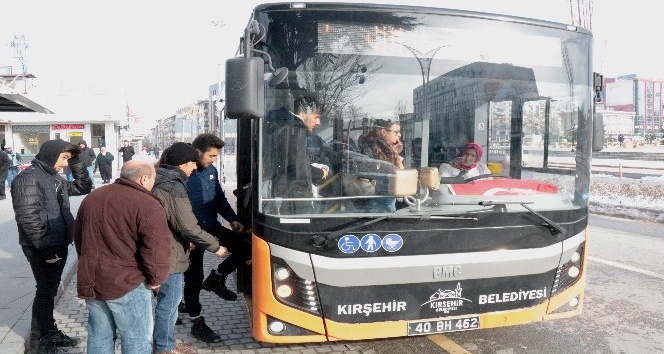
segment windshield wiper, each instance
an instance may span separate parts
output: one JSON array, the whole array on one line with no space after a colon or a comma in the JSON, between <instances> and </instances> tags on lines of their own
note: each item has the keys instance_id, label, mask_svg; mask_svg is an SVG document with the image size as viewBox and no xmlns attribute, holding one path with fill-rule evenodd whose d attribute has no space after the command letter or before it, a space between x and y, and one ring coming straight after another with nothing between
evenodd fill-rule
<instances>
[{"instance_id":1,"label":"windshield wiper","mask_svg":"<svg viewBox=\"0 0 664 354\"><path fill-rule=\"evenodd\" d=\"M550 230L552 235L563 234L561 235L566 235L567 232L561 225L529 207L525 204L530 204L533 202L503 201L481 201L476 204L483 206L497 206L502 209L504 209L506 204L518 204L540 219L545 222L545 226Z\"/></svg>"},{"instance_id":2,"label":"windshield wiper","mask_svg":"<svg viewBox=\"0 0 664 354\"><path fill-rule=\"evenodd\" d=\"M332 239L342 236L352 229L359 228L370 225L377 222L384 220L392 216L392 214L388 214L383 216L374 218L367 221L360 222L351 224L351 225L343 229L331 232L324 234L313 235L311 238L311 245L317 248L321 248L326 246L327 242Z\"/></svg>"}]
</instances>

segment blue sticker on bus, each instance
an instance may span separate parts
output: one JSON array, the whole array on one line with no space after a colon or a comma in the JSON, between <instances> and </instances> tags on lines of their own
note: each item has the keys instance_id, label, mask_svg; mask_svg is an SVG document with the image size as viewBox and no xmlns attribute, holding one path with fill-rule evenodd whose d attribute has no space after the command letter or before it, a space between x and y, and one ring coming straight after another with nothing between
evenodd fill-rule
<instances>
[{"instance_id":1,"label":"blue sticker on bus","mask_svg":"<svg viewBox=\"0 0 664 354\"><path fill-rule=\"evenodd\" d=\"M339 239L338 243L338 247L341 252L349 254L356 252L360 247L360 240L354 235L345 235Z\"/></svg>"},{"instance_id":2,"label":"blue sticker on bus","mask_svg":"<svg viewBox=\"0 0 664 354\"><path fill-rule=\"evenodd\" d=\"M383 238L382 242L382 246L386 251L391 252L395 252L399 250L403 245L403 240L401 236L397 234L388 234Z\"/></svg>"},{"instance_id":3,"label":"blue sticker on bus","mask_svg":"<svg viewBox=\"0 0 664 354\"><path fill-rule=\"evenodd\" d=\"M375 234L368 234L364 236L363 236L361 240L361 248L366 252L372 253L378 251L381 247L382 242L381 237Z\"/></svg>"}]
</instances>

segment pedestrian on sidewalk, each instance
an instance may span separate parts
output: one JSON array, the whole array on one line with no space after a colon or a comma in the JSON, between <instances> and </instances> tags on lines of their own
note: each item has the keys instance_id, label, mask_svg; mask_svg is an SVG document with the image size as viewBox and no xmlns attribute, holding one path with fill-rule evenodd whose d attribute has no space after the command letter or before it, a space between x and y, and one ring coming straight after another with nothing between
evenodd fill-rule
<instances>
[{"instance_id":1,"label":"pedestrian on sidewalk","mask_svg":"<svg viewBox=\"0 0 664 354\"><path fill-rule=\"evenodd\" d=\"M101 147L100 152L97 156L95 163L95 172L99 168L101 179L102 177L103 183L101 184L108 184L112 178L112 163L115 157L111 153L107 151L106 147Z\"/></svg>"},{"instance_id":2,"label":"pedestrian on sidewalk","mask_svg":"<svg viewBox=\"0 0 664 354\"><path fill-rule=\"evenodd\" d=\"M96 157L96 155L93 149L88 147L86 140L81 140L78 145L81 150L80 157L81 161L83 162L90 177L92 184L92 189L95 189L94 175L93 168L93 162Z\"/></svg>"},{"instance_id":3,"label":"pedestrian on sidewalk","mask_svg":"<svg viewBox=\"0 0 664 354\"><path fill-rule=\"evenodd\" d=\"M4 151L0 151L0 200L6 199L5 186L5 182L7 179L10 170L12 166L12 161L8 154ZM11 187L11 181L10 184Z\"/></svg>"},{"instance_id":4,"label":"pedestrian on sidewalk","mask_svg":"<svg viewBox=\"0 0 664 354\"><path fill-rule=\"evenodd\" d=\"M159 289L155 313L154 342L154 350L158 353L190 353L189 349L183 345L176 347L174 330L178 312L178 306L182 298L183 282L183 274L189 266L189 259L188 254L191 247L200 248L216 254L217 257L224 257L227 253L226 248L222 247L214 236L202 230L198 224L187 195L186 181L196 167L199 156L197 150L190 145L182 142L177 142L164 151L158 163L156 180L153 192L160 201L165 210L171 234L171 251L169 276Z\"/></svg>"},{"instance_id":5,"label":"pedestrian on sidewalk","mask_svg":"<svg viewBox=\"0 0 664 354\"><path fill-rule=\"evenodd\" d=\"M6 146L4 150L12 161L12 164L8 172L7 183L10 188L13 180L18 174L20 171L20 162L21 158L20 154L14 152L12 146Z\"/></svg>"},{"instance_id":6,"label":"pedestrian on sidewalk","mask_svg":"<svg viewBox=\"0 0 664 354\"><path fill-rule=\"evenodd\" d=\"M74 229L74 241L79 258L77 274L77 286L78 296L85 300L88 313L88 326L87 353L113 354L115 350L116 329L120 334L122 354L148 354L152 352L153 322L151 299L168 276L171 241L165 212L158 199L150 192L154 186L156 175L155 168L145 161L130 161L122 166L120 178L106 188L99 189L91 193L84 199L79 208Z\"/></svg>"},{"instance_id":7,"label":"pedestrian on sidewalk","mask_svg":"<svg viewBox=\"0 0 664 354\"><path fill-rule=\"evenodd\" d=\"M191 330L192 336L206 343L221 342L221 337L208 327L201 313L200 293L202 289L213 292L223 299L234 302L238 296L226 287L225 283L227 276L251 258L251 248L250 241L243 232L245 227L238 222L238 218L221 188L216 167L212 163L217 159L225 143L214 134L204 133L194 139L192 145L198 153L197 169L193 171L187 182L188 196L198 223L202 229L216 237L220 245L225 247L231 252L205 280L203 268L204 249L196 248L189 253L190 266L184 274L184 299L185 307L193 324ZM230 223L232 231L222 226L218 219L218 214Z\"/></svg>"},{"instance_id":8,"label":"pedestrian on sidewalk","mask_svg":"<svg viewBox=\"0 0 664 354\"><path fill-rule=\"evenodd\" d=\"M80 148L60 139L45 141L30 165L14 179L11 189L13 207L18 228L19 242L32 270L36 283L36 291L32 309L32 319L29 343L26 353L47 353L55 351L59 347L75 346L80 340L68 336L58 329L53 315L54 301L68 255L68 246L73 240L74 218L70 210L69 196L84 195L91 191L91 181L84 165L79 158ZM59 171L66 166L70 166L74 180L70 183L59 175Z\"/></svg>"},{"instance_id":9,"label":"pedestrian on sidewalk","mask_svg":"<svg viewBox=\"0 0 664 354\"><path fill-rule=\"evenodd\" d=\"M123 160L123 163L127 163L126 162L131 160L135 154L135 152L133 146L129 145L129 141L127 140L122 140L122 146L119 150L119 152Z\"/></svg>"}]
</instances>

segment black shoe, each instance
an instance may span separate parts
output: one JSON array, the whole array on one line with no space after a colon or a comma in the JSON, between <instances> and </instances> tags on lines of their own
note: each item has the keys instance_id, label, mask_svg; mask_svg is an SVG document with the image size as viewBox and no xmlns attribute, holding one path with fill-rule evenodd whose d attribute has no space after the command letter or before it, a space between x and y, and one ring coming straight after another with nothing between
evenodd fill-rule
<instances>
[{"instance_id":1,"label":"black shoe","mask_svg":"<svg viewBox=\"0 0 664 354\"><path fill-rule=\"evenodd\" d=\"M203 315L193 320L193 324L191 330L191 335L195 338L206 343L217 343L222 341L221 337L206 325Z\"/></svg>"},{"instance_id":2,"label":"black shoe","mask_svg":"<svg viewBox=\"0 0 664 354\"><path fill-rule=\"evenodd\" d=\"M177 317L179 318L176 318L175 326L176 325L180 325L184 322L180 319L182 318Z\"/></svg>"},{"instance_id":3,"label":"black shoe","mask_svg":"<svg viewBox=\"0 0 664 354\"><path fill-rule=\"evenodd\" d=\"M24 349L24 354L57 354L62 353L61 348L52 345L44 344L40 344L40 339L31 339L28 347Z\"/></svg>"},{"instance_id":4,"label":"black shoe","mask_svg":"<svg viewBox=\"0 0 664 354\"><path fill-rule=\"evenodd\" d=\"M44 336L40 340L40 346L42 345L60 347L72 347L77 345L80 341L80 339L74 337L70 337L60 330L56 329L50 331Z\"/></svg>"},{"instance_id":5,"label":"black shoe","mask_svg":"<svg viewBox=\"0 0 664 354\"><path fill-rule=\"evenodd\" d=\"M233 292L228 289L225 284L226 276L219 274L216 270L212 270L210 274L204 281L202 285L204 290L213 292L223 299L229 301L237 301L237 295Z\"/></svg>"},{"instance_id":6,"label":"black shoe","mask_svg":"<svg viewBox=\"0 0 664 354\"><path fill-rule=\"evenodd\" d=\"M40 342L42 341L37 340L35 344L26 349L25 354L57 354L64 353L64 349L50 344Z\"/></svg>"},{"instance_id":7,"label":"black shoe","mask_svg":"<svg viewBox=\"0 0 664 354\"><path fill-rule=\"evenodd\" d=\"M178 306L178 312L181 313L186 313L187 311L185 303L181 301Z\"/></svg>"}]
</instances>

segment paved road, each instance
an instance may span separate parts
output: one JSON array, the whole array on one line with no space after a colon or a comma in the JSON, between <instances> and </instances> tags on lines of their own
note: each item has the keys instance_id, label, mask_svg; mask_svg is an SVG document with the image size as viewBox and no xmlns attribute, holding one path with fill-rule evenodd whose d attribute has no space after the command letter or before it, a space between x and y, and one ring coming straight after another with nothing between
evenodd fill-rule
<instances>
[{"instance_id":1,"label":"paved road","mask_svg":"<svg viewBox=\"0 0 664 354\"><path fill-rule=\"evenodd\" d=\"M199 353L266 353L271 352L294 353L383 353L391 349L393 353L402 352L417 352L421 354L438 353L442 350L428 338L422 337L407 341L399 340L389 340L357 342L343 342L328 344L284 345L277 346L269 344L256 342L250 334L246 318L245 305L242 299L232 303L226 302L207 292L203 292L202 299L206 320L224 339L223 343L212 345L196 343ZM10 198L0 202L0 232L4 237L0 238L0 284L0 328L0 353L22 353L25 338L29 332L31 305L34 294L34 281L28 265L18 245L18 237ZM61 290L62 294L56 306L56 316L59 326L70 335L85 337L87 315L83 301L76 297L75 288L75 253L72 246L65 271L66 276L63 281L67 286ZM229 192L234 189L234 158L228 155L225 166ZM186 341L194 341L189 335L190 323L186 322L177 328L177 338ZM205 260L206 272L216 266L216 258L209 256ZM71 197L72 211L76 211L83 197ZM69 349L71 353L85 352L85 343L81 343L78 347ZM235 275L228 279L234 289ZM233 198L232 193L228 193L229 199ZM657 147L658 152L664 150Z\"/></svg>"}]
</instances>

